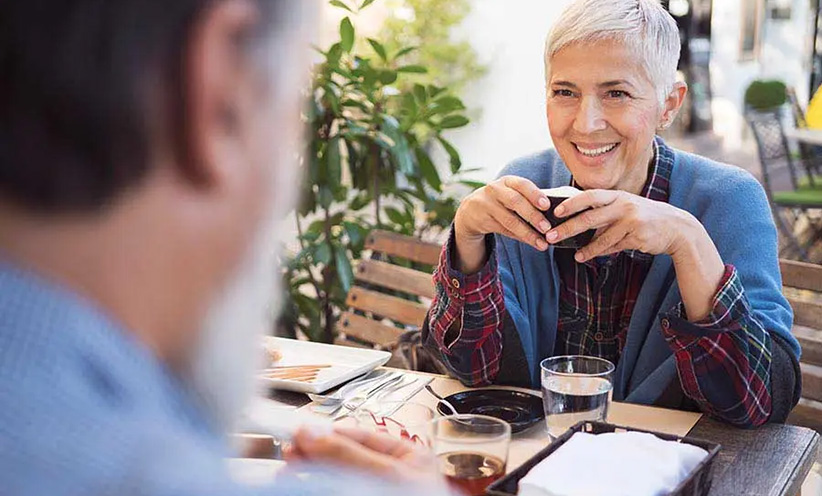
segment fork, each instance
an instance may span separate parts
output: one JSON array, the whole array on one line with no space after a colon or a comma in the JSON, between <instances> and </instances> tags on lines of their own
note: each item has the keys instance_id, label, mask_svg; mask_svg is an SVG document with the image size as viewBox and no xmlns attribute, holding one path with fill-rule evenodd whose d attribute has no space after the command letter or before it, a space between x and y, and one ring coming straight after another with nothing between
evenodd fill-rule
<instances>
[{"instance_id":1,"label":"fork","mask_svg":"<svg viewBox=\"0 0 822 496\"><path fill-rule=\"evenodd\" d=\"M357 393L343 402L344 412L336 417L335 420L349 415L355 411L361 406L370 398L387 387L402 380L404 376L403 374L399 374L390 379L366 391Z\"/></svg>"}]
</instances>

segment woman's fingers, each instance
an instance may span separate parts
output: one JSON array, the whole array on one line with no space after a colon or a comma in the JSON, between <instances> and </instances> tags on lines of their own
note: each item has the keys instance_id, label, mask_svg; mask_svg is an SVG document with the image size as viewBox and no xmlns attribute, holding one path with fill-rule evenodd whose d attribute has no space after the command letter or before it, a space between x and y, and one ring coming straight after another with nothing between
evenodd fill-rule
<instances>
[{"instance_id":1,"label":"woman's fingers","mask_svg":"<svg viewBox=\"0 0 822 496\"><path fill-rule=\"evenodd\" d=\"M592 229L598 229L606 227L621 219L622 215L618 208L614 208L609 205L604 207L594 208L564 222L547 233L546 240L552 244L554 244Z\"/></svg>"},{"instance_id":2,"label":"woman's fingers","mask_svg":"<svg viewBox=\"0 0 822 496\"><path fill-rule=\"evenodd\" d=\"M541 233L545 234L551 227L542 211L549 209L550 203L545 195L530 181L526 179L512 176L507 176L501 179L501 185L493 190L499 202L508 209L516 213Z\"/></svg>"},{"instance_id":3,"label":"woman's fingers","mask_svg":"<svg viewBox=\"0 0 822 496\"><path fill-rule=\"evenodd\" d=\"M586 190L586 191L565 200L554 210L554 214L558 217L567 217L583 211L588 208L594 209L612 204L626 193L618 190Z\"/></svg>"},{"instance_id":4,"label":"woman's fingers","mask_svg":"<svg viewBox=\"0 0 822 496\"><path fill-rule=\"evenodd\" d=\"M295 435L293 444L295 453L299 458L319 462L333 463L366 470L383 475L393 475L396 470L397 458L372 449L349 437L335 433L321 436L313 436L306 430L301 430Z\"/></svg>"},{"instance_id":5,"label":"woman's fingers","mask_svg":"<svg viewBox=\"0 0 822 496\"><path fill-rule=\"evenodd\" d=\"M539 251L543 251L547 249L548 245L542 235L533 229L529 223L525 222L522 218L503 207L492 208L488 214L496 224L492 230L532 246Z\"/></svg>"},{"instance_id":6,"label":"woman's fingers","mask_svg":"<svg viewBox=\"0 0 822 496\"><path fill-rule=\"evenodd\" d=\"M575 255L575 259L578 263L582 263L593 258L622 251L622 246L627 245L629 232L625 223L616 223L598 233L598 235L587 245L579 249Z\"/></svg>"}]
</instances>

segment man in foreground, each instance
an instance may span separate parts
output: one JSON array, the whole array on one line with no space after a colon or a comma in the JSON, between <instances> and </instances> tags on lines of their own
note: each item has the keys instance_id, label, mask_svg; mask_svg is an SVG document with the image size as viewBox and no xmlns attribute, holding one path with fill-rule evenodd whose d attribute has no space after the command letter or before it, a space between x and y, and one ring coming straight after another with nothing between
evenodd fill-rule
<instances>
[{"instance_id":1,"label":"man in foreground","mask_svg":"<svg viewBox=\"0 0 822 496\"><path fill-rule=\"evenodd\" d=\"M252 378L275 278L276 222L291 207L296 165L291 162L298 136L305 2L301 0L62 0L32 0L0 4L0 289L0 495L161 495L246 494L252 490L233 484L227 473L225 436L254 388ZM322 474L303 482L283 476L273 488L256 488L254 494L414 494L431 489L407 483L410 478L439 492L441 482L430 459L395 443L353 432L314 436L302 431L295 440L295 455L308 462L323 463Z\"/></svg>"}]
</instances>

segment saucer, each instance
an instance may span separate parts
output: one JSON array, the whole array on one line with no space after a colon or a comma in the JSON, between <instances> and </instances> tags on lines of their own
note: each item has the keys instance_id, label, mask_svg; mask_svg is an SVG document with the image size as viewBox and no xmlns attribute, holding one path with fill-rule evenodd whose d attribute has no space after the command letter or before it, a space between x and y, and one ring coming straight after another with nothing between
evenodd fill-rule
<instances>
[{"instance_id":1,"label":"saucer","mask_svg":"<svg viewBox=\"0 0 822 496\"><path fill-rule=\"evenodd\" d=\"M444 398L461 414L471 414L486 415L503 420L511 425L512 433L521 432L542 421L544 414L543 406L541 398L532 394L517 391L498 389L478 389L464 391L453 394ZM440 414L447 416L450 412L440 402L437 409Z\"/></svg>"}]
</instances>

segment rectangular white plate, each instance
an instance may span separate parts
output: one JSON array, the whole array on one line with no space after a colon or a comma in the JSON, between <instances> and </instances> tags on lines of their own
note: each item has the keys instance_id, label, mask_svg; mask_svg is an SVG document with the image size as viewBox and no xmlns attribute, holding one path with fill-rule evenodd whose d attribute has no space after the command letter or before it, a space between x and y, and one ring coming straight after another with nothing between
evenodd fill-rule
<instances>
[{"instance_id":1,"label":"rectangular white plate","mask_svg":"<svg viewBox=\"0 0 822 496\"><path fill-rule=\"evenodd\" d=\"M386 351L362 349L275 337L265 337L266 343L274 346L282 353L282 357L275 366L316 365L328 364L330 367L320 370L316 379L311 382L304 382L291 380L273 379L262 377L266 384L274 388L306 393L321 393L328 390L384 364L390 359L391 353Z\"/></svg>"}]
</instances>

